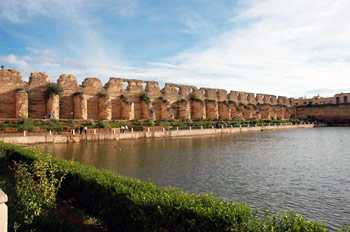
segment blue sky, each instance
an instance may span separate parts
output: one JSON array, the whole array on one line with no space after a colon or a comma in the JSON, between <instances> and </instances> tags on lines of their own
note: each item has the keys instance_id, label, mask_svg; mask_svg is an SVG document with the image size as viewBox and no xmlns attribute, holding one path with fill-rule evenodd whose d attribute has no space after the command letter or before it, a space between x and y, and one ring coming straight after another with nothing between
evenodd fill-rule
<instances>
[{"instance_id":1,"label":"blue sky","mask_svg":"<svg viewBox=\"0 0 350 232\"><path fill-rule=\"evenodd\" d=\"M317 95L330 96L338 92L350 92L350 9L350 1L346 0L246 0L242 1L172 0L119 0L2 0L0 7L0 64L19 70L27 81L30 72L47 72L54 82L61 73L75 74L80 82L87 77L100 77L104 83L111 77L122 77L158 81L162 85L167 82L193 85L199 87L207 87L296 97Z\"/></svg>"}]
</instances>

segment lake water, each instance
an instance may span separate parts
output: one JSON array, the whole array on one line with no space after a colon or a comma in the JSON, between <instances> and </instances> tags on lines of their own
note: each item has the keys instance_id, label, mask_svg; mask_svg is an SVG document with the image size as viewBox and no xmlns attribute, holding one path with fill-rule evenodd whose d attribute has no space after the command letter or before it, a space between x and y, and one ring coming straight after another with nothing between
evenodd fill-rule
<instances>
[{"instance_id":1,"label":"lake water","mask_svg":"<svg viewBox=\"0 0 350 232\"><path fill-rule=\"evenodd\" d=\"M350 128L317 128L306 129L275 131L254 132L198 137L172 138L85 142L78 144L47 144L35 145L42 151L51 153L53 156L68 159L72 159L101 168L107 168L123 175L151 181L162 186L176 186L191 192L200 192L213 193L224 199L247 203L254 208L266 208L274 212L292 209L310 219L324 222L328 228L333 229L350 222Z\"/></svg>"}]
</instances>

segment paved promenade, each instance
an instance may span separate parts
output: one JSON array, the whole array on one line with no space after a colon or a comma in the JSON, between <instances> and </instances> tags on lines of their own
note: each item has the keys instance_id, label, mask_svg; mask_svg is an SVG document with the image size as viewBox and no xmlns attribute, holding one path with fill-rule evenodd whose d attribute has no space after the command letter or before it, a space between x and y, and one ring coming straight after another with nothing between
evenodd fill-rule
<instances>
[{"instance_id":1,"label":"paved promenade","mask_svg":"<svg viewBox=\"0 0 350 232\"><path fill-rule=\"evenodd\" d=\"M124 133L119 132L119 130L113 129L109 131L101 133L97 133L97 130L91 130L86 134L71 134L65 133L61 134L47 133L33 133L29 134L25 132L21 134L2 134L0 137L0 141L5 143L22 144L49 143L66 143L73 142L77 143L81 141L102 140L112 140L129 139L150 138L173 137L195 136L219 134L224 133L236 133L252 131L277 130L286 129L313 128L315 124L308 124L292 125L287 123L285 124L273 124L265 126L236 127L220 128L214 128L182 129L177 129L167 130L164 128L159 131L151 131L146 128L144 131L134 131L130 130Z\"/></svg>"}]
</instances>

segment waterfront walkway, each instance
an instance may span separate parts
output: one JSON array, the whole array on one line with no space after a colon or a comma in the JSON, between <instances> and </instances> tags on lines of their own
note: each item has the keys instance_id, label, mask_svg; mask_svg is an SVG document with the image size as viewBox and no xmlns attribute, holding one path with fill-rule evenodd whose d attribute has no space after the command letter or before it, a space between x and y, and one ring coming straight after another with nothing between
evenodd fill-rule
<instances>
[{"instance_id":1,"label":"waterfront walkway","mask_svg":"<svg viewBox=\"0 0 350 232\"><path fill-rule=\"evenodd\" d=\"M134 131L132 129L122 134L119 129L111 129L103 131L91 128L87 134L53 133L52 132L44 133L30 133L24 132L20 134L2 134L0 137L0 142L18 144L52 143L66 143L73 142L77 143L81 141L104 140L136 139L143 138L179 137L192 136L211 135L225 133L236 133L252 131L278 130L283 129L313 128L316 124L302 124L294 125L290 123L285 123L281 124L272 124L260 126L254 125L253 126L241 127L213 128L202 128L204 127L193 129L192 128L184 129L174 128L170 130L163 128L159 131L151 131L148 127L143 131Z\"/></svg>"}]
</instances>

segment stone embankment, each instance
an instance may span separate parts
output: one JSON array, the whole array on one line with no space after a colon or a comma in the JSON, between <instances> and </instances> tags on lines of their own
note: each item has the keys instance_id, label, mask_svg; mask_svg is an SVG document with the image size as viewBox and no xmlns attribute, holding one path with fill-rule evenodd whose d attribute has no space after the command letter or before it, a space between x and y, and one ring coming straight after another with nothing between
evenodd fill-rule
<instances>
[{"instance_id":1,"label":"stone embankment","mask_svg":"<svg viewBox=\"0 0 350 232\"><path fill-rule=\"evenodd\" d=\"M286 123L285 124L275 125L242 127L216 128L187 129L183 130L176 129L174 130L168 130L164 129L161 131L150 131L146 129L145 131L132 131L121 133L114 131L107 133L97 133L96 131L91 133L79 135L67 135L51 134L30 135L24 134L20 136L12 136L0 137L0 142L16 144L24 144L47 143L68 143L73 142L77 143L82 141L105 140L139 139L140 138L162 138L166 137L170 138L174 137L197 136L222 134L255 131L274 130L287 129L310 128L315 127L315 124L304 124L294 125Z\"/></svg>"}]
</instances>

